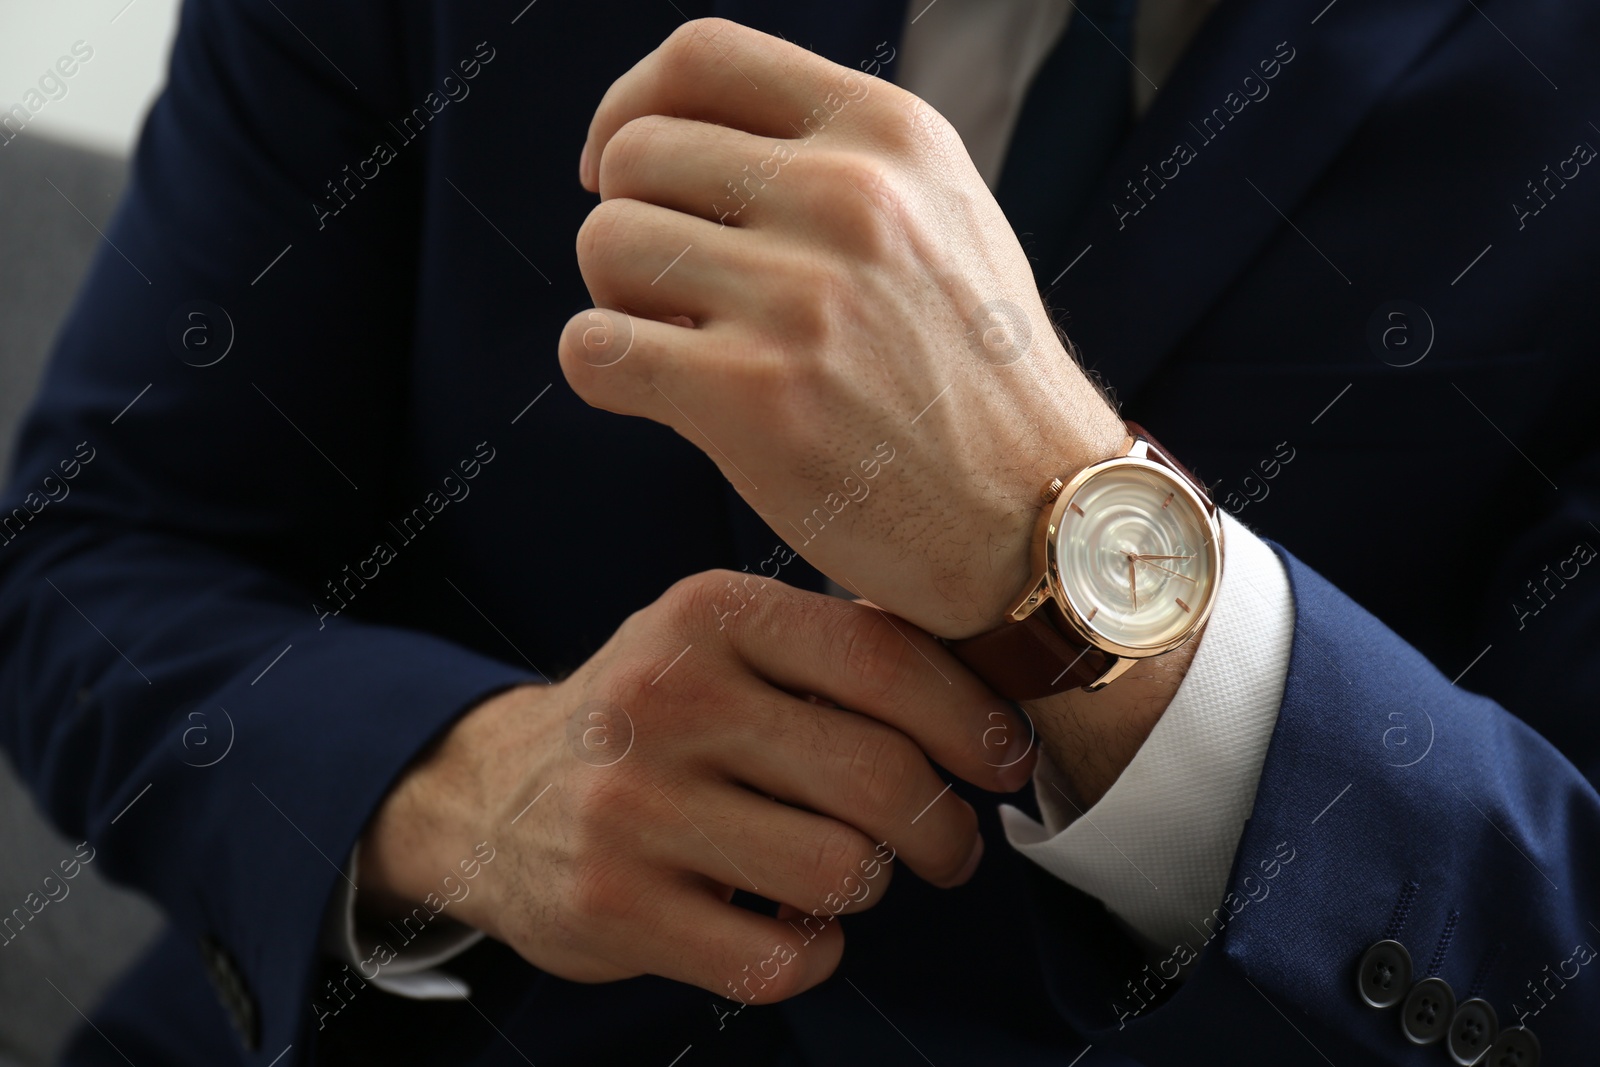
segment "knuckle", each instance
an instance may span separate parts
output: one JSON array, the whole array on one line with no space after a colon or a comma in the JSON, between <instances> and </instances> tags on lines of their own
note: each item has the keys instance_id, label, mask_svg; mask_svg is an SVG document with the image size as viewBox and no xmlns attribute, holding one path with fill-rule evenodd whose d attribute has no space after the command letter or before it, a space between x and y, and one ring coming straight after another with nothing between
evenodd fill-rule
<instances>
[{"instance_id":1,"label":"knuckle","mask_svg":"<svg viewBox=\"0 0 1600 1067\"><path fill-rule=\"evenodd\" d=\"M817 194L828 197L828 212L818 216L837 218L836 235L852 253L870 262L881 262L888 258L897 245L899 236L906 231L909 212L909 196L904 181L893 168L881 160L852 153L840 153L829 158L817 168L824 177Z\"/></svg>"},{"instance_id":2,"label":"knuckle","mask_svg":"<svg viewBox=\"0 0 1600 1067\"><path fill-rule=\"evenodd\" d=\"M576 238L576 251L580 269L586 281L591 283L593 273L603 262L613 246L613 238L627 209L627 201L613 199L603 201L590 211L578 231Z\"/></svg>"},{"instance_id":3,"label":"knuckle","mask_svg":"<svg viewBox=\"0 0 1600 1067\"><path fill-rule=\"evenodd\" d=\"M902 90L882 95L876 137L886 148L898 155L940 160L961 146L959 135L952 124L936 109L914 94Z\"/></svg>"},{"instance_id":4,"label":"knuckle","mask_svg":"<svg viewBox=\"0 0 1600 1067\"><path fill-rule=\"evenodd\" d=\"M585 331L593 324L587 319L590 312L582 312L571 317L562 330L558 343L558 358L564 374L568 382L581 398L587 400L590 376L583 373L587 362L583 359Z\"/></svg>"},{"instance_id":5,"label":"knuckle","mask_svg":"<svg viewBox=\"0 0 1600 1067\"><path fill-rule=\"evenodd\" d=\"M713 53L713 42L736 25L728 20L714 17L705 17L686 21L674 29L663 42L660 51L660 59L664 74L669 77L695 74Z\"/></svg>"},{"instance_id":6,"label":"knuckle","mask_svg":"<svg viewBox=\"0 0 1600 1067\"><path fill-rule=\"evenodd\" d=\"M834 650L846 678L853 689L875 704L895 699L906 682L909 650L903 638L880 612L863 606L853 605L835 627Z\"/></svg>"},{"instance_id":7,"label":"knuckle","mask_svg":"<svg viewBox=\"0 0 1600 1067\"><path fill-rule=\"evenodd\" d=\"M722 994L731 989L740 1002L752 1004L771 1004L781 1002L804 991L807 986L804 969L792 960L785 965L777 962L784 946L749 937L738 949L731 949L708 971L704 987ZM771 974L766 968L772 966Z\"/></svg>"},{"instance_id":8,"label":"knuckle","mask_svg":"<svg viewBox=\"0 0 1600 1067\"><path fill-rule=\"evenodd\" d=\"M663 595L659 602L664 610L665 622L672 630L697 632L704 629L708 621L718 618L718 606L728 585L734 578L734 572L718 569L690 575L674 583Z\"/></svg>"},{"instance_id":9,"label":"knuckle","mask_svg":"<svg viewBox=\"0 0 1600 1067\"><path fill-rule=\"evenodd\" d=\"M703 32L698 24L700 20L691 20L680 24L671 31L663 41L658 51L658 60L663 76L670 77L679 72L686 63L690 61L696 49L696 36Z\"/></svg>"},{"instance_id":10,"label":"knuckle","mask_svg":"<svg viewBox=\"0 0 1600 1067\"><path fill-rule=\"evenodd\" d=\"M904 209L908 194L915 190L924 203L921 207L938 215L968 208L960 179L976 177L971 158L957 129L937 110L919 97L889 85L887 91L874 102L871 140L893 181L881 182L873 197L882 199L882 214L908 224L917 217Z\"/></svg>"},{"instance_id":11,"label":"knuckle","mask_svg":"<svg viewBox=\"0 0 1600 1067\"><path fill-rule=\"evenodd\" d=\"M719 620L727 631L727 616L740 605L731 586L750 575L715 569L679 579L650 604L627 618L617 631L618 653L610 658L605 674L605 698L638 719L636 730L658 740L683 735L695 723L723 721L739 707L729 700L737 666L728 658L725 635L717 633ZM687 716L663 734L663 717L680 714Z\"/></svg>"},{"instance_id":12,"label":"knuckle","mask_svg":"<svg viewBox=\"0 0 1600 1067\"><path fill-rule=\"evenodd\" d=\"M607 695L611 704L626 710L633 716L647 717L657 700L658 692L651 684L654 677L651 664L641 657L631 657L619 664L610 672L607 681Z\"/></svg>"},{"instance_id":13,"label":"knuckle","mask_svg":"<svg viewBox=\"0 0 1600 1067\"><path fill-rule=\"evenodd\" d=\"M572 317L562 330L558 351L564 375L585 400L598 406L602 394L595 388L603 382L614 386L617 379L630 376L638 361L626 370L603 376L597 372L617 366L634 350L635 326L632 317L619 309L591 308Z\"/></svg>"},{"instance_id":14,"label":"knuckle","mask_svg":"<svg viewBox=\"0 0 1600 1067\"><path fill-rule=\"evenodd\" d=\"M787 1000L804 991L806 987L804 973L795 967L781 968L777 975L768 981L768 987L762 994L764 1001L771 1003L775 1003Z\"/></svg>"},{"instance_id":15,"label":"knuckle","mask_svg":"<svg viewBox=\"0 0 1600 1067\"><path fill-rule=\"evenodd\" d=\"M599 372L621 361L614 353L620 348L625 353L632 340L632 323L624 313L592 308L572 316L563 327L557 345L558 359L564 376L570 385L585 402L598 406L607 400L618 402L616 386L619 374L604 375Z\"/></svg>"},{"instance_id":16,"label":"knuckle","mask_svg":"<svg viewBox=\"0 0 1600 1067\"><path fill-rule=\"evenodd\" d=\"M599 168L600 194L604 200L613 196L618 185L625 186L633 176L649 166L650 147L669 122L664 116L648 115L634 118L626 123L614 133L602 151Z\"/></svg>"},{"instance_id":17,"label":"knuckle","mask_svg":"<svg viewBox=\"0 0 1600 1067\"><path fill-rule=\"evenodd\" d=\"M643 635L649 634L655 628L660 612L660 600L639 608L627 615L615 630L612 641L608 643L607 648L617 647L622 648L629 647Z\"/></svg>"},{"instance_id":18,"label":"knuckle","mask_svg":"<svg viewBox=\"0 0 1600 1067\"><path fill-rule=\"evenodd\" d=\"M835 824L821 833L813 845L813 872L819 894L836 894L842 878L860 869L858 865L872 856L872 844L860 832L843 824Z\"/></svg>"},{"instance_id":19,"label":"knuckle","mask_svg":"<svg viewBox=\"0 0 1600 1067\"><path fill-rule=\"evenodd\" d=\"M725 572L726 581L717 588L711 616L717 623L716 630L723 630L736 618L771 618L782 596L783 585L775 580L747 571Z\"/></svg>"},{"instance_id":20,"label":"knuckle","mask_svg":"<svg viewBox=\"0 0 1600 1067\"><path fill-rule=\"evenodd\" d=\"M850 798L860 810L885 813L894 811L906 803L912 763L906 744L890 728L873 726L860 732L851 745L845 764Z\"/></svg>"}]
</instances>

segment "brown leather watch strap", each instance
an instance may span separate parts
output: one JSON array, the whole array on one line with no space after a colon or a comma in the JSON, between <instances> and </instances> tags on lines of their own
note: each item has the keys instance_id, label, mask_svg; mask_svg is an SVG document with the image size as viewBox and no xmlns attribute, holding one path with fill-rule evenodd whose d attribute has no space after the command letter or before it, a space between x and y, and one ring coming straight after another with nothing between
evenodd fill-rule
<instances>
[{"instance_id":1,"label":"brown leather watch strap","mask_svg":"<svg viewBox=\"0 0 1600 1067\"><path fill-rule=\"evenodd\" d=\"M952 652L999 695L1012 700L1034 700L1093 683L1105 670L1109 660L1103 652L1068 638L1046 617L1050 608L1045 605L1017 623L1007 622L997 629L966 639L949 642Z\"/></svg>"},{"instance_id":2,"label":"brown leather watch strap","mask_svg":"<svg viewBox=\"0 0 1600 1067\"><path fill-rule=\"evenodd\" d=\"M1164 463L1179 472L1191 483L1205 493L1205 486L1189 470L1161 445L1158 440L1139 424L1130 421L1125 424L1130 434L1145 440L1152 451L1156 453Z\"/></svg>"}]
</instances>

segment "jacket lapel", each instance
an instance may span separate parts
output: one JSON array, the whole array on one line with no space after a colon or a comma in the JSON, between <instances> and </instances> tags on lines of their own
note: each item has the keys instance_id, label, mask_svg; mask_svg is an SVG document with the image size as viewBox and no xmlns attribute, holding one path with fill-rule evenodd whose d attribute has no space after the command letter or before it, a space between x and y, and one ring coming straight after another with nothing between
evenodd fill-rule
<instances>
[{"instance_id":1,"label":"jacket lapel","mask_svg":"<svg viewBox=\"0 0 1600 1067\"><path fill-rule=\"evenodd\" d=\"M1064 326L1089 365L1101 368L1123 398L1133 397L1158 366L1292 212L1383 95L1450 23L1472 11L1455 0L1222 0L1109 169L1101 194L1051 264L1037 265L1050 307L1064 311Z\"/></svg>"}]
</instances>

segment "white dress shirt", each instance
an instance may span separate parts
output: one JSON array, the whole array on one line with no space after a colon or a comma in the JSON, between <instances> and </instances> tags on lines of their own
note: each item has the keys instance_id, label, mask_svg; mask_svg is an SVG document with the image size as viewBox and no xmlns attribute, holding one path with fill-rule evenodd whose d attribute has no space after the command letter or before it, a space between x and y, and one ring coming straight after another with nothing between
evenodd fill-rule
<instances>
[{"instance_id":1,"label":"white dress shirt","mask_svg":"<svg viewBox=\"0 0 1600 1067\"><path fill-rule=\"evenodd\" d=\"M1230 516L1223 515L1225 558L1216 604L1184 681L1148 739L1104 797L1084 813L1065 809L1046 768L1034 779L1043 825L1007 804L1000 812L1010 844L1047 871L1096 898L1153 953L1166 954L1197 932L1223 899L1229 870L1251 808L1286 681L1295 610L1286 574L1277 554ZM941 112L959 132L982 178L993 189L1029 85L1074 12L1068 0L912 0L899 52L897 82ZM1139 0L1130 73L1136 112L1145 111L1216 0ZM427 932L368 981L384 990L415 998L453 998L470 994L458 980L449 984L433 967L472 945L482 934L458 929ZM326 948L349 964L370 959L375 940L356 923L354 883L359 859L353 851L325 932Z\"/></svg>"}]
</instances>

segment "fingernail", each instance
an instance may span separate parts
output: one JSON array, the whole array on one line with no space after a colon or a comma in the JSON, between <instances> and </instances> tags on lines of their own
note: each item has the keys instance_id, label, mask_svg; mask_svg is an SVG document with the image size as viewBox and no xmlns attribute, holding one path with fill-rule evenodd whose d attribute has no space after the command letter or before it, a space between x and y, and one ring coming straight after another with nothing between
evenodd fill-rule
<instances>
[{"instance_id":1,"label":"fingernail","mask_svg":"<svg viewBox=\"0 0 1600 1067\"><path fill-rule=\"evenodd\" d=\"M1005 768L1001 773L1001 779L1004 791L1014 793L1024 788L1032 781L1034 771L1025 755L1017 758L1017 763Z\"/></svg>"},{"instance_id":2,"label":"fingernail","mask_svg":"<svg viewBox=\"0 0 1600 1067\"><path fill-rule=\"evenodd\" d=\"M953 884L958 886L967 883L977 870L984 851L984 841L980 834L976 838L972 852Z\"/></svg>"},{"instance_id":3,"label":"fingernail","mask_svg":"<svg viewBox=\"0 0 1600 1067\"><path fill-rule=\"evenodd\" d=\"M585 141L580 157L579 170L580 182L587 187L588 183L588 166L589 150L588 143Z\"/></svg>"},{"instance_id":4,"label":"fingernail","mask_svg":"<svg viewBox=\"0 0 1600 1067\"><path fill-rule=\"evenodd\" d=\"M1036 742L1031 722L1016 705L1007 703L1001 706L1006 710L990 713L988 720L992 725L984 731L983 740L986 762L996 768L996 781L1004 791L1013 792L1025 786L1033 776L1029 758Z\"/></svg>"}]
</instances>

